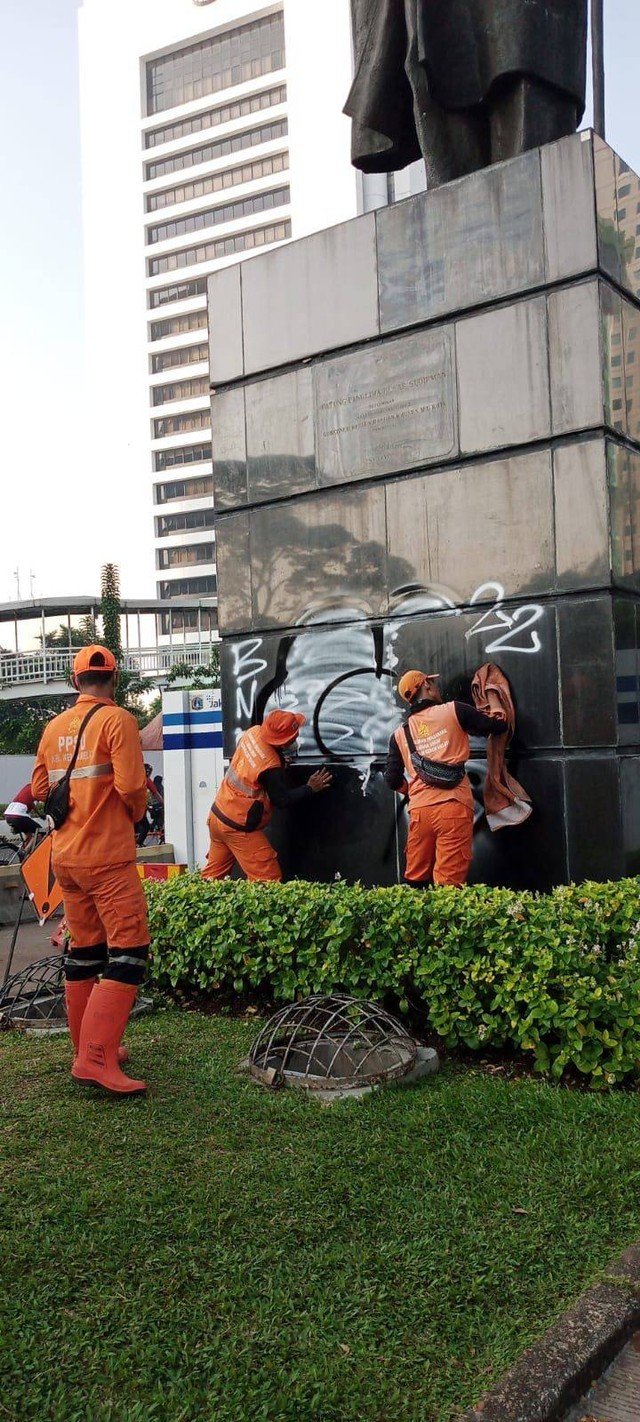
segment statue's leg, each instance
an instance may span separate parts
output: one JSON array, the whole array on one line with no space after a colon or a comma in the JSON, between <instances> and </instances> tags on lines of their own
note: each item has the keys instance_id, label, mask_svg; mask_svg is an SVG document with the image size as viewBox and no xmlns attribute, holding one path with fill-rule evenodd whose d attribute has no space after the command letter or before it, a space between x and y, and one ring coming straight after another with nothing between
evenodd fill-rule
<instances>
[{"instance_id":1,"label":"statue's leg","mask_svg":"<svg viewBox=\"0 0 640 1422\"><path fill-rule=\"evenodd\" d=\"M542 81L523 75L519 75L502 81L493 88L487 101L490 117L491 149L491 162L496 162L513 157L532 148L554 141L575 131L577 126L577 104L569 95Z\"/></svg>"},{"instance_id":2,"label":"statue's leg","mask_svg":"<svg viewBox=\"0 0 640 1422\"><path fill-rule=\"evenodd\" d=\"M425 162L428 188L435 187L486 165L489 161L489 143L487 118L480 109L446 111L434 101L429 92L427 75L419 60L417 14L417 0L405 0L405 6L408 42L405 70L414 96L414 118L419 142Z\"/></svg>"}]
</instances>

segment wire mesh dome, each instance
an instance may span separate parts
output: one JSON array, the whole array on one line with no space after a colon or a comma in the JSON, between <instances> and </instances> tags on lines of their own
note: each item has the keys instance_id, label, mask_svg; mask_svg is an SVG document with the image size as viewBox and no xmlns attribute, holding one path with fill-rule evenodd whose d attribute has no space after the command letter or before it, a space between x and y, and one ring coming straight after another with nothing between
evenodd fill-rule
<instances>
[{"instance_id":1,"label":"wire mesh dome","mask_svg":"<svg viewBox=\"0 0 640 1422\"><path fill-rule=\"evenodd\" d=\"M67 1028L64 997L63 955L54 955L39 960L12 975L0 990L0 1023L4 1028L22 1023L29 1027L47 1030Z\"/></svg>"},{"instance_id":2,"label":"wire mesh dome","mask_svg":"<svg viewBox=\"0 0 640 1422\"><path fill-rule=\"evenodd\" d=\"M64 955L58 954L41 959L12 975L0 989L0 1028L6 1029L22 1024L31 1030L54 1031L68 1030L64 991ZM151 1010L153 1006L152 1000L139 994L131 1013L132 1019Z\"/></svg>"},{"instance_id":3,"label":"wire mesh dome","mask_svg":"<svg viewBox=\"0 0 640 1422\"><path fill-rule=\"evenodd\" d=\"M314 995L282 1009L273 1016L261 1031L249 1055L249 1070L259 1080L273 1083L274 1077L309 1089L340 1090L358 1089L403 1076L415 1066L417 1045L398 1021L377 1005L348 996L334 995Z\"/></svg>"}]
</instances>

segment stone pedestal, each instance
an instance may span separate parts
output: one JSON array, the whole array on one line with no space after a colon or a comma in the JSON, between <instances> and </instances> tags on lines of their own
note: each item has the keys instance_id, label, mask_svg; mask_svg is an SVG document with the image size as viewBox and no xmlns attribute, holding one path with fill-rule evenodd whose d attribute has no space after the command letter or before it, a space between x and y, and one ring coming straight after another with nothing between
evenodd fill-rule
<instances>
[{"instance_id":1,"label":"stone pedestal","mask_svg":"<svg viewBox=\"0 0 640 1422\"><path fill-rule=\"evenodd\" d=\"M469 698L470 677L482 662L498 662L510 679L517 705L518 732L510 753L510 767L531 795L536 812L524 827L490 834L481 807L485 744L479 742L470 771L479 797L472 879L527 887L640 872L640 234L640 181L599 139L586 132L217 273L209 279L215 503L226 754L252 719L279 703L305 712L301 762L335 766L334 789L273 826L287 874L388 884L401 876L404 818L380 774L389 735L399 718L392 677L411 667L440 671L445 697Z\"/></svg>"}]
</instances>

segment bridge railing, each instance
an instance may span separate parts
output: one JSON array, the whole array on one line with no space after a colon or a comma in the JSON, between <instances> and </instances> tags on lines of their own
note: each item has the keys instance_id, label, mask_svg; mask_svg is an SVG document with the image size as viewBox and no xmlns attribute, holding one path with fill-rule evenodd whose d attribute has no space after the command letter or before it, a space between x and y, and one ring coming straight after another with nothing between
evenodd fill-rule
<instances>
[{"instance_id":1,"label":"bridge railing","mask_svg":"<svg viewBox=\"0 0 640 1422\"><path fill-rule=\"evenodd\" d=\"M47 649L26 653L0 653L0 687L68 682L76 649ZM194 645L178 645L130 650L123 655L123 666L126 671L138 673L141 677L158 678L176 666L194 667L207 663L210 653L210 643Z\"/></svg>"}]
</instances>

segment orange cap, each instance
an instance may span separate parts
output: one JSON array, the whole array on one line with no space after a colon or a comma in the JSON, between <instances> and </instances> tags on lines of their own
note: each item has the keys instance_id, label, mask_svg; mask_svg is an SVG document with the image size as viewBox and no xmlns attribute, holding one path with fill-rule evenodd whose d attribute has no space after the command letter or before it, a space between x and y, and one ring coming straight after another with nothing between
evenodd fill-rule
<instances>
[{"instance_id":1,"label":"orange cap","mask_svg":"<svg viewBox=\"0 0 640 1422\"><path fill-rule=\"evenodd\" d=\"M78 675L93 672L115 672L117 665L113 653L106 647L94 644L80 648L74 659L73 666L73 674Z\"/></svg>"},{"instance_id":2,"label":"orange cap","mask_svg":"<svg viewBox=\"0 0 640 1422\"><path fill-rule=\"evenodd\" d=\"M262 724L263 733L268 743L276 746L285 744L297 735L301 726L305 723L306 718L298 713L280 710L276 710L269 713L265 718Z\"/></svg>"},{"instance_id":3,"label":"orange cap","mask_svg":"<svg viewBox=\"0 0 640 1422\"><path fill-rule=\"evenodd\" d=\"M410 670L403 675L400 679L397 686L398 691L403 700L411 703L415 697L417 690L425 680L437 679L440 674L429 674L416 670Z\"/></svg>"}]
</instances>

